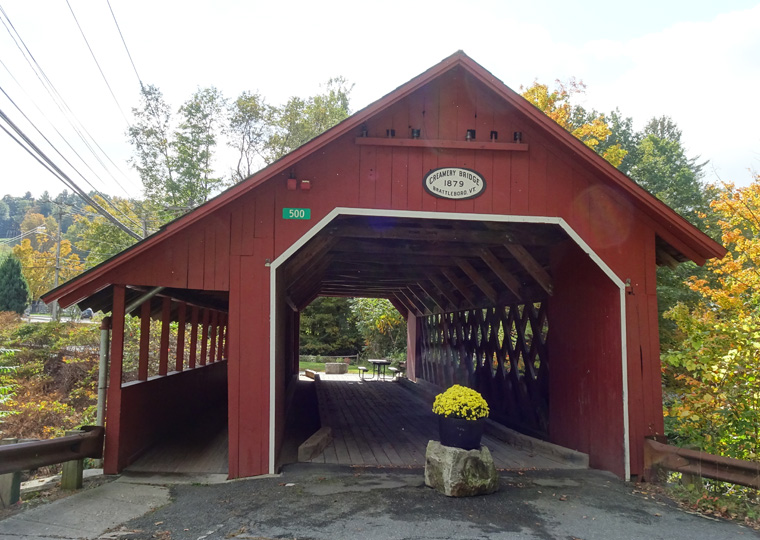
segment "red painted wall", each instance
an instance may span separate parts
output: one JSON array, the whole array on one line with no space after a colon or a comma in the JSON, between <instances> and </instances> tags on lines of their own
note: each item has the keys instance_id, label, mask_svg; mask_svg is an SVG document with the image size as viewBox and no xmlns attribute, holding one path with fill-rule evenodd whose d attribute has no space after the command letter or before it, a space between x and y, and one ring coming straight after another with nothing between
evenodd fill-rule
<instances>
[{"instance_id":1,"label":"red painted wall","mask_svg":"<svg viewBox=\"0 0 760 540\"><path fill-rule=\"evenodd\" d=\"M625 469L623 436L622 347L620 328L620 290L581 249L568 241L565 245L556 247L552 256L552 274L554 278L554 294L548 303L549 332L547 342L549 353L549 430L551 442L589 454L591 467L610 471L624 477Z\"/></svg>"},{"instance_id":2,"label":"red painted wall","mask_svg":"<svg viewBox=\"0 0 760 540\"><path fill-rule=\"evenodd\" d=\"M188 423L211 408L224 405L227 400L227 362L219 362L194 369L171 374L144 382L129 383L121 387L121 402L119 423L118 452L116 459L116 470L121 470L135 460L147 449L171 431ZM107 437L106 447L110 442ZM106 467L114 464L108 463Z\"/></svg>"}]
</instances>

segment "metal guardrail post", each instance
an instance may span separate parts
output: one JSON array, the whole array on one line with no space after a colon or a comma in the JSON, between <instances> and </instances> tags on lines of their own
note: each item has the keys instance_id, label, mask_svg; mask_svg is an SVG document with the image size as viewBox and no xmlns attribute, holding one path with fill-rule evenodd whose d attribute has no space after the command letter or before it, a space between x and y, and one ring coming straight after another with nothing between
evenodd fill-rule
<instances>
[{"instance_id":1,"label":"metal guardrail post","mask_svg":"<svg viewBox=\"0 0 760 540\"><path fill-rule=\"evenodd\" d=\"M83 484L83 478L84 460L82 459L64 462L62 465L61 488L65 490L74 490L82 488ZM81 434L85 432L81 430L73 430L65 432L65 436Z\"/></svg>"},{"instance_id":2,"label":"metal guardrail post","mask_svg":"<svg viewBox=\"0 0 760 540\"><path fill-rule=\"evenodd\" d=\"M21 472L12 472L0 475L0 508L7 508L16 503L20 500ZM14 444L18 442L18 439L0 439L0 445Z\"/></svg>"}]
</instances>

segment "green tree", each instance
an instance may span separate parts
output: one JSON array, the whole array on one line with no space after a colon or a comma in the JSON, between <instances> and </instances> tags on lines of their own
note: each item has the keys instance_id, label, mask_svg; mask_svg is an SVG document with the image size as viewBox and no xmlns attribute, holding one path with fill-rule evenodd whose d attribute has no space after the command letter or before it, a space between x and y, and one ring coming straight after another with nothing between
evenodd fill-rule
<instances>
[{"instance_id":1,"label":"green tree","mask_svg":"<svg viewBox=\"0 0 760 540\"><path fill-rule=\"evenodd\" d=\"M637 160L632 164L629 174L631 178L648 191L667 204L692 223L704 230L703 216L710 210L704 186L701 182L706 162L698 163L698 157L692 158L687 157L681 141L681 132L669 117L652 118L644 129L643 136L637 147Z\"/></svg>"},{"instance_id":2,"label":"green tree","mask_svg":"<svg viewBox=\"0 0 760 540\"><path fill-rule=\"evenodd\" d=\"M192 208L205 202L213 192L221 188L224 179L214 173L212 163L217 142L223 125L226 100L217 88L211 87L197 90L179 109L181 120L174 138L173 147L175 154L174 165L178 174L174 175L174 183L167 186L173 204Z\"/></svg>"},{"instance_id":3,"label":"green tree","mask_svg":"<svg viewBox=\"0 0 760 540\"><path fill-rule=\"evenodd\" d=\"M29 299L29 290L23 276L20 261L12 254L5 257L0 266L0 311L10 311L22 315Z\"/></svg>"},{"instance_id":4,"label":"green tree","mask_svg":"<svg viewBox=\"0 0 760 540\"><path fill-rule=\"evenodd\" d=\"M229 137L228 145L238 151L238 160L236 166L231 172L233 184L239 182L249 177L255 172L257 160L263 160L265 146L272 134L272 118L274 109L265 103L264 99L259 93L243 92L237 99L230 104L228 132Z\"/></svg>"},{"instance_id":5,"label":"green tree","mask_svg":"<svg viewBox=\"0 0 760 540\"><path fill-rule=\"evenodd\" d=\"M140 175L146 198L152 202L166 220L204 203L213 192L222 186L222 178L213 172L214 151L224 122L225 100L221 93L213 87L197 90L190 99L181 106L178 112L177 128L170 108L159 89L151 84L142 88L140 107L133 108L134 122L127 132L135 154L130 162Z\"/></svg>"},{"instance_id":6,"label":"green tree","mask_svg":"<svg viewBox=\"0 0 760 540\"><path fill-rule=\"evenodd\" d=\"M286 104L278 108L271 109L271 124L272 132L264 145L263 152L264 159L267 163L271 163L304 144L349 116L350 112L349 105L350 95L353 85L349 85L344 77L330 78L327 83L325 92L305 99L294 97L290 98Z\"/></svg>"},{"instance_id":7,"label":"green tree","mask_svg":"<svg viewBox=\"0 0 760 540\"><path fill-rule=\"evenodd\" d=\"M710 192L702 182L704 163L699 163L697 158L688 158L681 142L681 131L669 117L652 118L638 137L638 144L630 155L634 158L629 164L629 177L703 231L708 231L707 224L712 214L709 209ZM675 268L661 267L657 269L659 326L662 350L666 350L678 343L677 327L672 321L664 317L664 313L680 302L693 307L701 299L685 282L691 276L706 277L705 269L687 261Z\"/></svg>"},{"instance_id":8,"label":"green tree","mask_svg":"<svg viewBox=\"0 0 760 540\"><path fill-rule=\"evenodd\" d=\"M87 268L92 267L106 260L122 251L136 242L133 237L114 225L108 220L96 212L94 208L86 206L82 213L75 215L75 222L65 234L65 238L70 241L79 252L86 254L84 258ZM156 228L161 224L145 215L141 204L136 201L112 197L111 204L119 209L121 218L125 216L138 223L142 222L151 229ZM95 195L93 197L101 206L105 206L105 202L102 197Z\"/></svg>"},{"instance_id":9,"label":"green tree","mask_svg":"<svg viewBox=\"0 0 760 540\"><path fill-rule=\"evenodd\" d=\"M361 347L361 337L357 329L354 315L351 308L349 298L322 297L317 299L301 312L300 323L301 330L300 337L300 349L302 354L331 356L336 355L353 355L358 353Z\"/></svg>"},{"instance_id":10,"label":"green tree","mask_svg":"<svg viewBox=\"0 0 760 540\"><path fill-rule=\"evenodd\" d=\"M364 341L364 351L371 357L385 357L402 355L406 348L406 322L396 308L387 299L367 298L354 298L351 302L351 309L356 320L357 327Z\"/></svg>"}]
</instances>

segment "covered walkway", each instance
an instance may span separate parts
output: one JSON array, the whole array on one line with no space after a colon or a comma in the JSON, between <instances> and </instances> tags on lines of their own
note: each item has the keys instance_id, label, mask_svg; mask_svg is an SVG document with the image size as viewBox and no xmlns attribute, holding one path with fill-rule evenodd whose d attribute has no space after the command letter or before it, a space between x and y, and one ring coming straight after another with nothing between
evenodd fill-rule
<instances>
[{"instance_id":1,"label":"covered walkway","mask_svg":"<svg viewBox=\"0 0 760 540\"><path fill-rule=\"evenodd\" d=\"M432 412L432 397L411 389L413 382L361 381L355 376L323 376L316 382L321 424L332 429L333 441L312 462L374 467L425 467L425 451L428 441L438 439L437 417ZM491 450L497 469L541 469L586 468L578 462L579 454L568 451L564 454L560 449L539 441L529 450L515 447L488 433L483 437L483 444Z\"/></svg>"}]
</instances>

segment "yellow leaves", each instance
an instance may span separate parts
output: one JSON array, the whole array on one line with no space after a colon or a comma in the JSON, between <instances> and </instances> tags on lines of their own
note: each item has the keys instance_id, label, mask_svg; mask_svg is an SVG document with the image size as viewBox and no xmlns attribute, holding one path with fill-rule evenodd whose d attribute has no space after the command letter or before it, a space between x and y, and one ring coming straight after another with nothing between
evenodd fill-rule
<instances>
[{"instance_id":1,"label":"yellow leaves","mask_svg":"<svg viewBox=\"0 0 760 540\"><path fill-rule=\"evenodd\" d=\"M571 134L596 152L600 144L606 141L612 133L605 117L599 114L589 117L583 109L574 107L570 102L571 98L576 95L585 93L586 88L584 83L571 78L567 83L557 80L555 89L551 91L547 85L541 84L536 81L527 89L522 89L522 96ZM619 143L608 147L600 155L614 166L618 168L627 153Z\"/></svg>"},{"instance_id":2,"label":"yellow leaves","mask_svg":"<svg viewBox=\"0 0 760 540\"><path fill-rule=\"evenodd\" d=\"M53 288L54 284L56 261L56 248L55 243L46 250L42 251L35 250L31 240L26 238L20 244L13 247L13 253L20 261L23 274L26 280L33 299L37 300L43 293ZM59 284L82 272L83 266L78 255L72 252L71 243L67 240L61 241Z\"/></svg>"}]
</instances>

